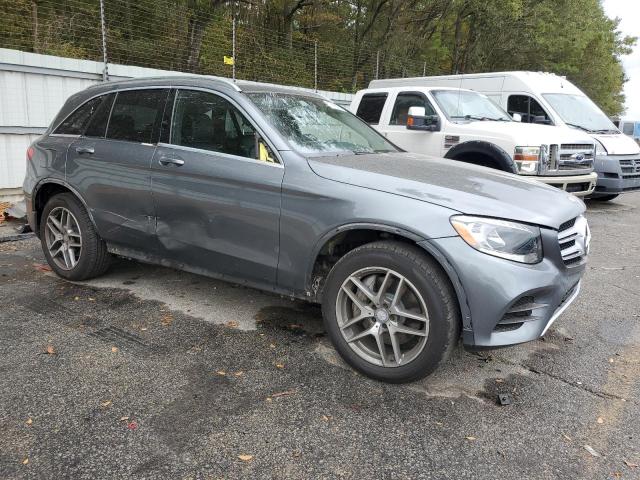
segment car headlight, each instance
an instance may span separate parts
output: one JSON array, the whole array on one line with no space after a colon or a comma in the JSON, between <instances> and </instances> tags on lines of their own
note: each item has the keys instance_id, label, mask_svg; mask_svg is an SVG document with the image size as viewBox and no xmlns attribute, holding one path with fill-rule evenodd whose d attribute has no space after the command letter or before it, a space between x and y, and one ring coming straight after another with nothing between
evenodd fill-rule
<instances>
[{"instance_id":1,"label":"car headlight","mask_svg":"<svg viewBox=\"0 0 640 480\"><path fill-rule=\"evenodd\" d=\"M451 224L464 241L475 249L487 254L526 264L534 264L542 261L542 245L540 228L520 223L497 219L459 215L450 217Z\"/></svg>"},{"instance_id":2,"label":"car headlight","mask_svg":"<svg viewBox=\"0 0 640 480\"><path fill-rule=\"evenodd\" d=\"M540 146L518 146L520 147L515 147L514 158L519 174L530 175L535 175L539 172L539 168L541 157L541 153L544 153Z\"/></svg>"},{"instance_id":3,"label":"car headlight","mask_svg":"<svg viewBox=\"0 0 640 480\"><path fill-rule=\"evenodd\" d=\"M595 156L604 156L608 155L608 153L606 149L603 145L602 143L597 140L595 140Z\"/></svg>"}]
</instances>

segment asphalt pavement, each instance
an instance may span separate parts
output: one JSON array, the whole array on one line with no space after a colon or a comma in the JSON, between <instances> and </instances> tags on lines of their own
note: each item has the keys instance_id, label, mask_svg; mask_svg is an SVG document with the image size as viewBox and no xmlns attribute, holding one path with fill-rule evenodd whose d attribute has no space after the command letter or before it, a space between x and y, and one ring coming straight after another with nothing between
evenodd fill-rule
<instances>
[{"instance_id":1,"label":"asphalt pavement","mask_svg":"<svg viewBox=\"0 0 640 480\"><path fill-rule=\"evenodd\" d=\"M0 478L57 478L91 479L142 478L183 479L249 478L458 479L640 479L640 308L640 194L632 194L610 203L589 203L588 218L593 232L592 253L580 296L543 339L515 347L478 353L458 348L450 362L428 379L408 385L385 385L355 373L338 358L324 334L319 307L305 303L174 270L119 260L104 277L80 284L63 281L46 268L38 239L0 243ZM510 405L499 404L498 394L507 394Z\"/></svg>"}]
</instances>

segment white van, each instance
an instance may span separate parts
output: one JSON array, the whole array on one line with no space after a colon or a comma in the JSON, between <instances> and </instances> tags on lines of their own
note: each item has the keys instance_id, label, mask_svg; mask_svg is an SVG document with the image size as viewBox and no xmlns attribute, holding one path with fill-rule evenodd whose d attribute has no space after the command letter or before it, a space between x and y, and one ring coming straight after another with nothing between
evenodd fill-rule
<instances>
[{"instance_id":1,"label":"white van","mask_svg":"<svg viewBox=\"0 0 640 480\"><path fill-rule=\"evenodd\" d=\"M565 127L523 124L513 120L509 114L482 94L471 90L440 87L435 88L419 85L405 80L373 80L370 88L357 92L349 109L405 150L477 164L521 175L526 175L553 186L581 196L592 194L598 176L593 172L594 140L583 132Z\"/></svg>"},{"instance_id":2,"label":"white van","mask_svg":"<svg viewBox=\"0 0 640 480\"><path fill-rule=\"evenodd\" d=\"M470 89L483 93L511 114L519 114L524 122L570 127L589 133L596 142L596 161L594 165L598 178L595 193L590 197L602 200L611 200L621 193L640 190L640 146L629 137L621 133L604 113L579 89L565 78L551 73L517 71L505 72L410 78L383 81L385 86L407 84L434 87L452 87ZM381 86L374 81L369 87Z\"/></svg>"}]
</instances>

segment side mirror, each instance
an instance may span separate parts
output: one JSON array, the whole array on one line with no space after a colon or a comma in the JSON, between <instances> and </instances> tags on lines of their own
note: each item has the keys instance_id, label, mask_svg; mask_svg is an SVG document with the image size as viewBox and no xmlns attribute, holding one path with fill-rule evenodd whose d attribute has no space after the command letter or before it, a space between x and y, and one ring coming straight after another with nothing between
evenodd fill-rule
<instances>
[{"instance_id":1,"label":"side mirror","mask_svg":"<svg viewBox=\"0 0 640 480\"><path fill-rule=\"evenodd\" d=\"M414 106L409 108L406 128L410 130L435 131L439 131L441 129L439 116L435 115L426 115L425 107Z\"/></svg>"},{"instance_id":2,"label":"side mirror","mask_svg":"<svg viewBox=\"0 0 640 480\"><path fill-rule=\"evenodd\" d=\"M522 115L518 113L513 113L512 115L512 119L516 122L522 122Z\"/></svg>"}]
</instances>

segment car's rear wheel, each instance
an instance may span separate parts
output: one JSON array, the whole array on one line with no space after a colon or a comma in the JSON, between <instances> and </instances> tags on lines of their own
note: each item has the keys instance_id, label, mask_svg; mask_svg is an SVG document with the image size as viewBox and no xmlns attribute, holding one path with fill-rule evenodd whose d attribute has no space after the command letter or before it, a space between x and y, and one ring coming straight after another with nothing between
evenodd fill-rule
<instances>
[{"instance_id":1,"label":"car's rear wheel","mask_svg":"<svg viewBox=\"0 0 640 480\"><path fill-rule=\"evenodd\" d=\"M459 337L460 316L453 290L448 279L438 265L417 247L395 241L380 241L356 248L338 261L328 276L323 295L323 313L326 330L339 353L354 369L379 380L395 383L414 381L431 373L451 353Z\"/></svg>"},{"instance_id":2,"label":"car's rear wheel","mask_svg":"<svg viewBox=\"0 0 640 480\"><path fill-rule=\"evenodd\" d=\"M53 196L44 207L40 223L40 238L45 256L50 266L59 276L72 280L83 280L98 276L105 272L109 265L111 257L104 242L97 233L85 208L72 194L64 193Z\"/></svg>"}]
</instances>

